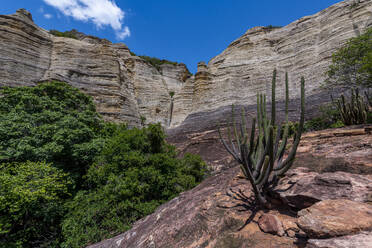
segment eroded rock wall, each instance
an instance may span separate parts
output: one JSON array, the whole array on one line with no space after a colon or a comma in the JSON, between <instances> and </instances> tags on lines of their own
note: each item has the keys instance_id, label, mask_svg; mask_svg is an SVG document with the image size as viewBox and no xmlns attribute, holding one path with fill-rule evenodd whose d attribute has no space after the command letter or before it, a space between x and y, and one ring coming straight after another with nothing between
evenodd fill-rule
<instances>
[{"instance_id":1,"label":"eroded rock wall","mask_svg":"<svg viewBox=\"0 0 372 248\"><path fill-rule=\"evenodd\" d=\"M126 122L133 126L140 125L141 117L145 117L147 122L160 122L165 126L169 125L171 98L169 92L178 93L189 76L189 72L185 65L181 64L174 65L169 64L156 68L141 58L130 54L128 47L123 44L113 44L107 40L85 35L78 33L78 39L74 39L54 36L47 31L34 24L31 14L22 9L11 15L0 15L0 86L32 86L41 81L60 80L80 89L92 96L97 106L97 110L102 114L105 119L113 121Z\"/></svg>"},{"instance_id":2,"label":"eroded rock wall","mask_svg":"<svg viewBox=\"0 0 372 248\"><path fill-rule=\"evenodd\" d=\"M271 78L273 67L278 69L277 98L281 100L284 94L284 74L288 71L290 80L290 97L296 99L299 95L300 76L304 76L306 80L306 88L308 115L317 110L317 105L327 100L327 94L320 88L331 60L331 54L349 39L361 33L368 27L372 26L372 0L347 0L336 4L314 15L302 18L282 28L274 28L256 27L249 30L241 37L231 43L227 49L208 63L199 63L197 74L191 75L184 64L166 64L156 67L139 57L132 55L124 44L113 44L109 41L77 33L78 40L67 38L55 37L33 23L31 15L26 10L19 10L15 15L0 15L0 85L34 85L38 82L54 79L63 80L93 96L99 111L108 120L127 122L132 125L139 125L144 116L147 122L159 122L168 127L186 132L199 131L204 128L207 122L217 122L225 118L231 104L245 106L253 110L257 93L264 92L269 96ZM296 112L296 100L291 106L292 112Z\"/></svg>"}]
</instances>

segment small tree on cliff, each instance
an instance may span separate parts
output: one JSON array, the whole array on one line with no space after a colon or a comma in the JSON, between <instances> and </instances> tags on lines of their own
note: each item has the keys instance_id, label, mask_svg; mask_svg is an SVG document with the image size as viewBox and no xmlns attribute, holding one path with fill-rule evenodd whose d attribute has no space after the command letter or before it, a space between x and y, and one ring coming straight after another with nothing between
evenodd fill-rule
<instances>
[{"instance_id":1,"label":"small tree on cliff","mask_svg":"<svg viewBox=\"0 0 372 248\"><path fill-rule=\"evenodd\" d=\"M337 52L333 54L332 62L327 73L326 87L330 88L334 86L351 87L357 86L372 87L372 28L369 28L365 33L357 37L351 39L341 48Z\"/></svg>"}]
</instances>

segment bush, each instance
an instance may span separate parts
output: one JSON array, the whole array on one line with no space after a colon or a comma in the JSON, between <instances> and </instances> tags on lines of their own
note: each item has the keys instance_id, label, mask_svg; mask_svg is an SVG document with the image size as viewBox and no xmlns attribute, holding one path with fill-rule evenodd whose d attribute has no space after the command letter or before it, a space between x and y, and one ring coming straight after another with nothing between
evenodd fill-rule
<instances>
[{"instance_id":1,"label":"bush","mask_svg":"<svg viewBox=\"0 0 372 248\"><path fill-rule=\"evenodd\" d=\"M342 86L352 88L350 87L359 86L372 87L372 28L369 28L365 33L355 38L350 39L345 46L341 48L335 53L333 54L332 63L327 73L328 75L325 86L331 88L334 86Z\"/></svg>"},{"instance_id":2,"label":"bush","mask_svg":"<svg viewBox=\"0 0 372 248\"><path fill-rule=\"evenodd\" d=\"M142 55L143 56L138 56L143 59L150 64L156 68L159 72L161 71L161 67L160 66L164 64L177 65L179 64L177 62L167 61L169 60L160 59L155 57L151 57Z\"/></svg>"},{"instance_id":3,"label":"bush","mask_svg":"<svg viewBox=\"0 0 372 248\"><path fill-rule=\"evenodd\" d=\"M77 31L73 29L74 30L68 31L63 32L56 30L53 29L49 31L49 33L55 36L59 37L63 37L75 39L78 39L76 34L77 32Z\"/></svg>"},{"instance_id":4,"label":"bush","mask_svg":"<svg viewBox=\"0 0 372 248\"><path fill-rule=\"evenodd\" d=\"M57 82L50 83L42 83L35 87L22 87L12 88L6 87L0 91L3 96L0 102L0 162L8 162L43 161L50 162L68 172L74 173L76 177L81 177L92 162L95 155L101 150L103 143L99 136L99 131L102 127L102 121L96 111L95 107L91 98L65 83Z\"/></svg>"},{"instance_id":5,"label":"bush","mask_svg":"<svg viewBox=\"0 0 372 248\"><path fill-rule=\"evenodd\" d=\"M164 142L164 133L160 125L151 125L143 129L133 129L129 130L124 126L119 127L115 134L108 140L96 162L90 167L86 176L87 190L79 192L75 198L68 204L69 212L63 223L63 233L65 238L64 247L79 247L111 237L129 229L132 223L142 217L151 213L161 204L175 197L181 192L196 186L204 177L206 170L206 165L198 156L187 155L182 159L177 159L175 149Z\"/></svg>"},{"instance_id":6,"label":"bush","mask_svg":"<svg viewBox=\"0 0 372 248\"><path fill-rule=\"evenodd\" d=\"M0 164L0 247L57 247L58 240L60 233L59 223L64 214L64 209L63 204L65 199L70 196L68 192L72 184L65 173L49 164L41 163L26 162L24 163L10 163Z\"/></svg>"}]
</instances>

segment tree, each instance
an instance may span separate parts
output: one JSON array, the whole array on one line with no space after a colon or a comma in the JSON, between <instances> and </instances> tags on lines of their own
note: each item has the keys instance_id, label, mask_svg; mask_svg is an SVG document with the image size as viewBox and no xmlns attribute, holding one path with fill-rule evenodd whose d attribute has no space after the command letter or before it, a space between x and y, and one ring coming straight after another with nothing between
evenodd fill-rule
<instances>
[{"instance_id":1,"label":"tree","mask_svg":"<svg viewBox=\"0 0 372 248\"><path fill-rule=\"evenodd\" d=\"M72 186L72 182L65 173L49 164L43 163L26 162L24 163L8 163L0 164L0 247L16 248L20 247L56 247L60 233L59 224L65 212L63 204L66 198L70 196L68 188Z\"/></svg>"},{"instance_id":2,"label":"tree","mask_svg":"<svg viewBox=\"0 0 372 248\"><path fill-rule=\"evenodd\" d=\"M20 87L14 88L6 87L0 90L1 99L0 104L0 162L7 162L44 161L51 162L56 166L74 174L78 178L83 175L88 167L92 162L95 155L101 150L103 142L100 138L99 131L102 127L103 121L97 113L95 107L91 98L65 83L59 82L51 82L49 83L42 83L34 87Z\"/></svg>"},{"instance_id":3,"label":"tree","mask_svg":"<svg viewBox=\"0 0 372 248\"><path fill-rule=\"evenodd\" d=\"M117 234L128 230L135 221L151 213L161 204L175 197L180 193L197 185L205 177L206 165L199 156L187 155L182 159L178 159L174 147L167 144L164 140L164 133L160 125L152 125L142 129L128 129L124 126L119 126L113 136L106 143L101 153L94 164L90 167L85 177L87 190L79 192L68 205L69 211L62 225L65 241L62 247L79 247L111 237Z\"/></svg>"},{"instance_id":4,"label":"tree","mask_svg":"<svg viewBox=\"0 0 372 248\"><path fill-rule=\"evenodd\" d=\"M372 87L372 28L369 28L365 33L357 37L351 39L341 48L337 52L333 54L332 62L327 73L326 87L340 86L349 88L357 86Z\"/></svg>"}]
</instances>

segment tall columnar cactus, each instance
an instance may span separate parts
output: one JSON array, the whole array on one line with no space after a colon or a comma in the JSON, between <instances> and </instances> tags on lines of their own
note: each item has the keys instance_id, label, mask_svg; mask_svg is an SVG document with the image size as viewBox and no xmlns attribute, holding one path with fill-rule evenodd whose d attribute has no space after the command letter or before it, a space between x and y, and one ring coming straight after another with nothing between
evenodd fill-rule
<instances>
[{"instance_id":1,"label":"tall columnar cactus","mask_svg":"<svg viewBox=\"0 0 372 248\"><path fill-rule=\"evenodd\" d=\"M271 120L267 118L266 97L264 94L258 94L257 99L257 118L253 118L249 134L246 124L245 114L243 107L240 124L237 124L235 120L234 107L232 107L232 115L231 120L227 126L228 143L223 138L219 127L220 138L225 148L241 165L242 172L246 178L252 185L257 201L264 206L270 205L268 194L275 185L280 177L290 168L293 163L300 140L304 124L305 102L305 89L304 87L305 81L303 77L301 79L301 107L300 122L294 138L293 145L286 158L284 156L287 144L289 134L288 111L289 94L288 89L288 76L286 73L285 88L285 121L283 125L276 125L276 110L275 101L276 79L276 70L274 70L272 83L271 112Z\"/></svg>"},{"instance_id":2,"label":"tall columnar cactus","mask_svg":"<svg viewBox=\"0 0 372 248\"><path fill-rule=\"evenodd\" d=\"M346 125L352 125L363 124L367 122L368 111L369 111L368 103L364 102L364 101L363 97L359 95L359 91L357 88L356 90L352 89L351 93L350 102L346 102L344 94L340 96L342 97L337 101L337 107L339 112L341 116L342 122ZM367 93L366 96L368 97Z\"/></svg>"}]
</instances>

